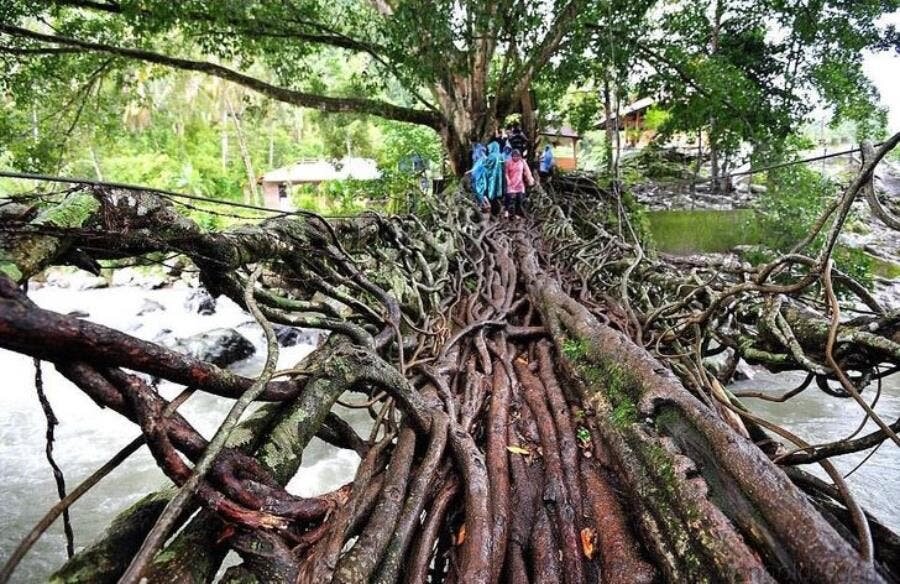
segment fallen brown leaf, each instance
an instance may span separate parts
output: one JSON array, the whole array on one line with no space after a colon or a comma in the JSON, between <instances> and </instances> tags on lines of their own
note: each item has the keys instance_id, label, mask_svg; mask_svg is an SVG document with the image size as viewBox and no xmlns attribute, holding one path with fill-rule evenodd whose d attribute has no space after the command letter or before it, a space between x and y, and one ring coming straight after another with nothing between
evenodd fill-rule
<instances>
[{"instance_id":1,"label":"fallen brown leaf","mask_svg":"<svg viewBox=\"0 0 900 584\"><path fill-rule=\"evenodd\" d=\"M595 552L595 544L597 536L596 530L592 528L583 528L580 533L583 552L588 559L592 559Z\"/></svg>"},{"instance_id":2,"label":"fallen brown leaf","mask_svg":"<svg viewBox=\"0 0 900 584\"><path fill-rule=\"evenodd\" d=\"M457 534L456 541L456 545L461 545L464 543L466 536L466 527L464 523L460 528Z\"/></svg>"}]
</instances>

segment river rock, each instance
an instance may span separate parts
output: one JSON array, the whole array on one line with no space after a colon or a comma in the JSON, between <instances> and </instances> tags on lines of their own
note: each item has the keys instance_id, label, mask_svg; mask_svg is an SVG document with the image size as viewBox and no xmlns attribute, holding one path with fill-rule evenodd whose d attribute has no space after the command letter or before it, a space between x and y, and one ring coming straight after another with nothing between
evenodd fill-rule
<instances>
[{"instance_id":1,"label":"river rock","mask_svg":"<svg viewBox=\"0 0 900 584\"><path fill-rule=\"evenodd\" d=\"M845 246L852 249L861 249L865 246L868 239L865 235L859 233L848 231L844 231L839 234L839 242Z\"/></svg>"},{"instance_id":2,"label":"river rock","mask_svg":"<svg viewBox=\"0 0 900 584\"><path fill-rule=\"evenodd\" d=\"M216 307L216 299L211 296L205 289L201 288L195 291L189 296L185 302L185 307L192 312L202 315L210 315L215 313Z\"/></svg>"},{"instance_id":3,"label":"river rock","mask_svg":"<svg viewBox=\"0 0 900 584\"><path fill-rule=\"evenodd\" d=\"M95 289L107 288L110 284L105 278L80 271L70 272L67 270L52 270L47 274L46 283L47 285L81 291Z\"/></svg>"},{"instance_id":4,"label":"river rock","mask_svg":"<svg viewBox=\"0 0 900 584\"><path fill-rule=\"evenodd\" d=\"M738 364L734 374L733 379L736 381L753 380L756 374L753 367L745 362L746 361L741 360Z\"/></svg>"},{"instance_id":5,"label":"river rock","mask_svg":"<svg viewBox=\"0 0 900 584\"><path fill-rule=\"evenodd\" d=\"M225 367L255 354L255 347L249 340L234 329L226 328L220 328L184 338L178 338L163 342L174 350L221 367Z\"/></svg>"},{"instance_id":6,"label":"river rock","mask_svg":"<svg viewBox=\"0 0 900 584\"><path fill-rule=\"evenodd\" d=\"M165 288L169 283L164 275L157 273L150 273L146 274L142 274L135 282L136 284L145 289L154 290Z\"/></svg>"},{"instance_id":7,"label":"river rock","mask_svg":"<svg viewBox=\"0 0 900 584\"><path fill-rule=\"evenodd\" d=\"M896 279L875 276L874 281L874 288L873 292L875 297L882 306L887 307L895 307L900 305L900 280Z\"/></svg>"},{"instance_id":8,"label":"river rock","mask_svg":"<svg viewBox=\"0 0 900 584\"><path fill-rule=\"evenodd\" d=\"M79 290L101 289L108 288L109 284L108 280L100 276L84 276L78 279L77 284L72 286Z\"/></svg>"},{"instance_id":9,"label":"river rock","mask_svg":"<svg viewBox=\"0 0 900 584\"><path fill-rule=\"evenodd\" d=\"M163 311L165 310L165 306L159 302L149 299L144 299L143 303L137 313L136 312L137 316L143 316L150 313L154 312Z\"/></svg>"},{"instance_id":10,"label":"river rock","mask_svg":"<svg viewBox=\"0 0 900 584\"><path fill-rule=\"evenodd\" d=\"M303 329L281 325L272 325L280 347L287 347L305 344L313 345L317 344L319 335L318 331Z\"/></svg>"},{"instance_id":11,"label":"river rock","mask_svg":"<svg viewBox=\"0 0 900 584\"><path fill-rule=\"evenodd\" d=\"M167 286L167 281L163 272L159 269L151 268L126 267L114 270L112 280L114 286L137 286L146 289L159 289Z\"/></svg>"},{"instance_id":12,"label":"river rock","mask_svg":"<svg viewBox=\"0 0 900 584\"><path fill-rule=\"evenodd\" d=\"M171 265L168 266L167 274L169 277L177 279L180 278L184 271L189 265L188 261L182 256L178 256Z\"/></svg>"},{"instance_id":13,"label":"river rock","mask_svg":"<svg viewBox=\"0 0 900 584\"><path fill-rule=\"evenodd\" d=\"M27 204L13 202L9 199L4 199L4 203L0 207L0 220L5 221L28 221L34 218L37 214L39 210L39 206L33 203Z\"/></svg>"}]
</instances>

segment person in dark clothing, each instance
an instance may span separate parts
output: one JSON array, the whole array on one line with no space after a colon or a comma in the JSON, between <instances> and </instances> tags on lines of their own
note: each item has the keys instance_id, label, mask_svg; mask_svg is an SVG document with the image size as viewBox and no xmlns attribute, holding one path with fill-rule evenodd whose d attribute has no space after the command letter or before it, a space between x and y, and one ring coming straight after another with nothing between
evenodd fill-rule
<instances>
[{"instance_id":1,"label":"person in dark clothing","mask_svg":"<svg viewBox=\"0 0 900 584\"><path fill-rule=\"evenodd\" d=\"M509 145L512 150L517 150L521 153L523 157L527 159L529 142L526 134L522 130L519 124L513 124L508 133L508 141Z\"/></svg>"},{"instance_id":2,"label":"person in dark clothing","mask_svg":"<svg viewBox=\"0 0 900 584\"><path fill-rule=\"evenodd\" d=\"M498 147L501 152L508 146L507 136L505 131L502 129L498 129L491 138L488 142L488 146L492 143L496 143Z\"/></svg>"}]
</instances>

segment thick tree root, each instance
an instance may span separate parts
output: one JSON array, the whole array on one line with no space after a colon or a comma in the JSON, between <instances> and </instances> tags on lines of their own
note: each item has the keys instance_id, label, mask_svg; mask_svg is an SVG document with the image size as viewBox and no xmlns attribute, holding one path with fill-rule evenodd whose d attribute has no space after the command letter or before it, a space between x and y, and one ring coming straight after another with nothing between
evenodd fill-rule
<instances>
[{"instance_id":1,"label":"thick tree root","mask_svg":"<svg viewBox=\"0 0 900 584\"><path fill-rule=\"evenodd\" d=\"M109 243L98 259L175 250L194 261L207 287L241 302L250 264L266 263L265 284L253 292L268 320L330 330L329 341L296 367L268 383L261 399L271 401L240 426L196 492L200 510L143 573L149 582L207 582L213 579L227 550L237 551L244 563L227 571L225 582L455 583L720 582L881 582L895 577L890 545L871 562L861 556L832 493L817 487L813 501L748 436L763 441L766 432L740 416L721 386L711 385L699 359L657 359L638 341L705 346L691 326L660 333L654 323L690 306L690 299L662 308L655 316L611 297L645 268L640 256L606 262L582 235L587 230L617 254L635 247L538 199L539 222L473 222L466 207L438 207L420 217L367 216L331 223L317 217L275 220L218 234L203 232L188 222L156 225L171 210L144 194L133 199L96 191L87 216L55 238L25 223L20 236L4 238L23 277L91 241ZM162 417L168 403L129 369L235 398L254 382L102 326L38 308L22 295L13 280L0 277L0 346L53 362L83 392L140 426L160 467L177 485L186 481L208 444L183 416ZM163 490L123 513L101 540L77 555L53 576L56 581L112 582L120 575L170 496ZM297 473L304 450L315 434L362 457L354 482L333 493L302 500L282 488ZM782 321L799 335L793 359L817 366L819 342L829 334L828 321L784 301L771 315L779 334L760 328L754 350L773 349L785 338ZM844 323L841 363L864 366L891 354L895 322L887 311L878 323ZM364 440L331 410L346 392L363 393L375 426ZM36 260L22 250L37 243L44 254ZM626 284L597 286L606 277L623 277ZM130 227L161 227L154 238ZM875 543L892 541L881 532ZM648 275L650 286L665 285Z\"/></svg>"}]
</instances>

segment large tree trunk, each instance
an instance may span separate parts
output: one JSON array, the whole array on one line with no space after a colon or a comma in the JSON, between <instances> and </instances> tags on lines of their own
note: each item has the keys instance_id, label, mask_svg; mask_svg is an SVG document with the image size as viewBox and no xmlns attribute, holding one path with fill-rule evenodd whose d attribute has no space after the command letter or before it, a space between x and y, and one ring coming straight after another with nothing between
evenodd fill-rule
<instances>
[{"instance_id":1,"label":"large tree trunk","mask_svg":"<svg viewBox=\"0 0 900 584\"><path fill-rule=\"evenodd\" d=\"M457 176L461 176L471 168L472 163L471 158L472 148L475 143L483 143L491 137L493 130L498 123L488 110L485 95L480 99L470 99L469 102L474 102L473 109L467 108L465 104L455 101L448 101L445 112L447 121L440 131L443 145L446 151L453 173ZM473 122L473 111L477 114L474 119L478 121Z\"/></svg>"},{"instance_id":2,"label":"large tree trunk","mask_svg":"<svg viewBox=\"0 0 900 584\"><path fill-rule=\"evenodd\" d=\"M195 493L201 509L142 571L149 581L209 582L229 548L244 560L225 576L227 582L678 582L692 581L877 582L896 579L897 537L869 520L861 532L856 505L841 492L782 471L763 427L723 390L702 364L712 334L737 355L781 369L816 367L831 355L821 347L829 333L828 319L801 294L777 304L760 305L759 295L735 291L722 313L720 294L748 279L747 267L699 262L689 278L684 263L646 258L634 242L612 237L615 200L587 178L575 177L556 180L553 193L533 193L531 220L515 223L488 222L456 192L420 202L420 216L385 217L375 213L333 221L305 214L209 234L175 215L170 203L150 194L87 188L68 195L57 209L78 205L77 217L55 223L20 214L1 241L6 277L0 277L0 346L51 362L83 392L140 426L158 463L175 484L182 485L209 445L181 415L164 413L168 403L131 372L146 373L219 395L238 397L253 381L105 327L34 306L16 286L44 267L90 251L91 260L176 251L194 262L210 292L227 295L268 322L330 330L329 340L289 373L267 382L259 398L270 402L236 430ZM58 581L115 581L172 494L162 491L120 515L109 531L56 572ZM301 499L284 491L314 434L363 458L351 485L320 497ZM860 371L897 358L900 317L883 308L876 315L838 324L839 365ZM340 398L367 402L376 427L369 441L358 436L331 408ZM797 343L782 344L785 335L747 328L727 316L756 310L756 319L789 328ZM254 287L248 266L266 266L262 284ZM697 292L697 281L711 282L706 293ZM729 331L746 335L730 344Z\"/></svg>"}]
</instances>

